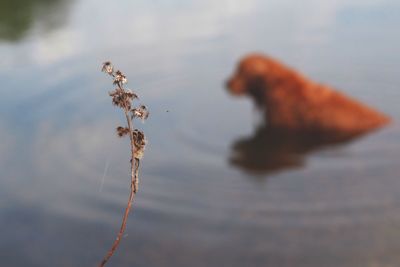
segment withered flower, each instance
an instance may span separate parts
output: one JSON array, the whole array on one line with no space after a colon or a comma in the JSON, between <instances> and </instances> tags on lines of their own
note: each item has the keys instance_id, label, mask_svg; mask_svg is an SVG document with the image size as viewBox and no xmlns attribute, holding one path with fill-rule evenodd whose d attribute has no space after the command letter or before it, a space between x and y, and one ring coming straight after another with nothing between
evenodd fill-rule
<instances>
[{"instance_id":1,"label":"withered flower","mask_svg":"<svg viewBox=\"0 0 400 267\"><path fill-rule=\"evenodd\" d=\"M109 73L107 74L112 75L113 71L113 67L110 61L107 61L103 63L102 66L102 72Z\"/></svg>"},{"instance_id":2,"label":"withered flower","mask_svg":"<svg viewBox=\"0 0 400 267\"><path fill-rule=\"evenodd\" d=\"M112 101L113 105L123 108L123 96L121 92L122 90L118 88L113 91L109 92L109 94L112 98Z\"/></svg>"},{"instance_id":3,"label":"withered flower","mask_svg":"<svg viewBox=\"0 0 400 267\"><path fill-rule=\"evenodd\" d=\"M122 127L120 126L116 128L117 134L120 137L122 137L128 134L129 134L129 128L125 127Z\"/></svg>"},{"instance_id":4,"label":"withered flower","mask_svg":"<svg viewBox=\"0 0 400 267\"><path fill-rule=\"evenodd\" d=\"M118 69L115 73L114 80L114 84L125 84L127 83L127 79L125 75L119 70Z\"/></svg>"},{"instance_id":5,"label":"withered flower","mask_svg":"<svg viewBox=\"0 0 400 267\"><path fill-rule=\"evenodd\" d=\"M124 89L124 92L127 97L132 100L134 99L138 99L138 97L132 90L128 89Z\"/></svg>"},{"instance_id":6,"label":"withered flower","mask_svg":"<svg viewBox=\"0 0 400 267\"><path fill-rule=\"evenodd\" d=\"M132 109L131 111L132 115L132 118L139 118L143 121L147 119L149 115L149 111L147 109L145 105L141 105L140 107Z\"/></svg>"},{"instance_id":7,"label":"withered flower","mask_svg":"<svg viewBox=\"0 0 400 267\"><path fill-rule=\"evenodd\" d=\"M141 159L143 156L145 148L147 141L143 132L137 129L136 129L132 132L134 143L135 148L134 157L136 159Z\"/></svg>"},{"instance_id":8,"label":"withered flower","mask_svg":"<svg viewBox=\"0 0 400 267\"><path fill-rule=\"evenodd\" d=\"M109 93L109 94L112 98L112 103L117 106L127 110L130 110L132 105L132 100L136 98L138 96L129 89L116 88L116 89L110 92Z\"/></svg>"}]
</instances>

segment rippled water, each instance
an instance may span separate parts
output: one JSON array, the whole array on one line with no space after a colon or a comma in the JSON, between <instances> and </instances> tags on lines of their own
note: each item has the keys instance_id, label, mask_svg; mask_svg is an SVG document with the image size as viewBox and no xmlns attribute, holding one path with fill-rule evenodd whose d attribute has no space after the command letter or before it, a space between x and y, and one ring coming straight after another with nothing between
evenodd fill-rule
<instances>
[{"instance_id":1,"label":"rippled water","mask_svg":"<svg viewBox=\"0 0 400 267\"><path fill-rule=\"evenodd\" d=\"M123 241L109 266L352 266L398 266L400 246L400 151L399 104L400 65L399 4L395 1L291 1L263 0L237 1L124 1L64 0L4 1L0 2L0 79L2 83L0 103L0 225L1 229L0 250L1 266L95 266L114 240L129 193L129 152L127 140L116 139L114 128L124 121L107 96L111 83L99 70L101 61L110 59L127 74L132 88L136 90L151 111L151 118L142 126L150 141L141 170L141 186ZM348 144L297 150L281 140L271 140L258 123L250 100L231 98L224 88L224 82L242 56L251 51L260 51L276 57L301 70L316 80L330 84L392 116L395 122L385 129Z\"/></svg>"}]
</instances>

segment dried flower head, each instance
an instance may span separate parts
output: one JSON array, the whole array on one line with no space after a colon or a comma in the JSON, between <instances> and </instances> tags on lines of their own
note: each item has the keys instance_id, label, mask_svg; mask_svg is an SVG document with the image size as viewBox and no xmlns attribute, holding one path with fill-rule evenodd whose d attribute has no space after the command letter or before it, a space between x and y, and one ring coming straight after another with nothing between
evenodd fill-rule
<instances>
[{"instance_id":1,"label":"dried flower head","mask_svg":"<svg viewBox=\"0 0 400 267\"><path fill-rule=\"evenodd\" d=\"M117 134L120 137L122 137L128 134L129 134L129 128L125 127L122 127L120 126L116 128Z\"/></svg>"},{"instance_id":2,"label":"dried flower head","mask_svg":"<svg viewBox=\"0 0 400 267\"><path fill-rule=\"evenodd\" d=\"M117 106L123 109L127 119L133 121L134 118L138 118L143 121L147 119L149 115L149 111L145 105L141 105L138 107L133 107L133 100L138 99L138 97L131 89L127 89L122 86L127 82L126 76L119 70L114 72L111 62L108 61L103 64L102 72L103 71L113 76L114 80L113 83L118 87L109 92L112 99L112 103ZM132 158L139 160L143 157L145 146L147 141L143 132L137 129L131 130L131 125L133 125L133 122L129 122L127 127L120 126L116 128L117 134L120 137L130 135L132 144L134 148ZM132 136L128 133L132 131Z\"/></svg>"},{"instance_id":3,"label":"dried flower head","mask_svg":"<svg viewBox=\"0 0 400 267\"><path fill-rule=\"evenodd\" d=\"M149 115L149 111L147 109L145 105L142 105L137 108L135 108L131 110L132 116L132 118L139 118L143 121L147 119Z\"/></svg>"},{"instance_id":4,"label":"dried flower head","mask_svg":"<svg viewBox=\"0 0 400 267\"><path fill-rule=\"evenodd\" d=\"M143 156L145 148L147 141L143 132L137 129L136 129L132 132L134 143L135 148L134 157L136 159L141 159Z\"/></svg>"},{"instance_id":5,"label":"dried flower head","mask_svg":"<svg viewBox=\"0 0 400 267\"><path fill-rule=\"evenodd\" d=\"M124 91L127 97L132 100L134 99L138 99L138 96L130 89L124 89Z\"/></svg>"},{"instance_id":6,"label":"dried flower head","mask_svg":"<svg viewBox=\"0 0 400 267\"><path fill-rule=\"evenodd\" d=\"M102 72L108 73L110 75L114 74L113 73L113 67L110 61L107 61L103 63L102 66Z\"/></svg>"},{"instance_id":7,"label":"dried flower head","mask_svg":"<svg viewBox=\"0 0 400 267\"><path fill-rule=\"evenodd\" d=\"M125 75L119 70L118 69L115 73L114 78L114 84L125 84L127 83L127 79Z\"/></svg>"},{"instance_id":8,"label":"dried flower head","mask_svg":"<svg viewBox=\"0 0 400 267\"><path fill-rule=\"evenodd\" d=\"M112 103L117 106L124 109L129 110L131 109L133 99L137 98L137 95L134 93L129 89L116 88L115 90L109 92L109 94L112 98Z\"/></svg>"}]
</instances>

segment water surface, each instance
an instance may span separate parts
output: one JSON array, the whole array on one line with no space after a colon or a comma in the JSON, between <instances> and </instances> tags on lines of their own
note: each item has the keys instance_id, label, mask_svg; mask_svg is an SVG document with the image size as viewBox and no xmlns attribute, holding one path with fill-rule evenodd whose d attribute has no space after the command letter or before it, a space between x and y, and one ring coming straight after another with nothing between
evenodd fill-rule
<instances>
[{"instance_id":1,"label":"water surface","mask_svg":"<svg viewBox=\"0 0 400 267\"><path fill-rule=\"evenodd\" d=\"M0 228L0 256L5 266L95 266L114 240L129 193L129 151L127 141L116 138L115 127L123 123L123 116L111 103L107 93L112 87L110 80L98 70L103 60L111 60L127 74L131 86L149 107L151 115L146 124L136 124L146 132L149 142L141 171L141 185L124 239L109 266L317 266L396 266L400 260L400 166L400 129L396 122L400 115L399 100L400 69L399 4L395 1L280 1L177 1L122 1L67 0L4 1L0 2L0 79L2 83L0 103ZM314 79L334 86L393 117L394 123L385 129L350 143L297 152L272 143L259 127L250 100L230 97L224 88L224 83L241 57L253 50L269 54L301 70Z\"/></svg>"}]
</instances>

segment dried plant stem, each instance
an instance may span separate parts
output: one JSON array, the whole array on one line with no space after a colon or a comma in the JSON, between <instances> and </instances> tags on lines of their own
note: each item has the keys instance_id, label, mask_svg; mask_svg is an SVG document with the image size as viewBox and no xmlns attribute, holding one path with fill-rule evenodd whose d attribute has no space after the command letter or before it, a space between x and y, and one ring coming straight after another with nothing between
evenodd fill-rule
<instances>
[{"instance_id":1,"label":"dried plant stem","mask_svg":"<svg viewBox=\"0 0 400 267\"><path fill-rule=\"evenodd\" d=\"M116 238L112 246L102 261L99 265L99 267L103 267L108 261L110 259L117 248L123 236L125 230L128 217L135 195L136 195L138 182L139 159L134 158L134 149L135 149L133 136L132 132L133 126L128 113L125 108L125 114L127 121L128 127L130 131L131 153L131 186L130 193L127 205L125 211L120 229Z\"/></svg>"},{"instance_id":2,"label":"dried plant stem","mask_svg":"<svg viewBox=\"0 0 400 267\"><path fill-rule=\"evenodd\" d=\"M99 266L102 267L107 263L117 249L125 231L128 217L130 211L136 194L138 189L138 184L139 162L143 155L146 143L146 137L142 131L133 128L133 118L139 118L143 121L147 119L149 115L147 108L143 105L136 107L133 106L133 100L139 98L132 90L123 88L123 84L127 83L126 76L119 70L115 71L111 63L112 62L103 62L102 71L113 77L113 84L118 87L109 93L112 98L112 103L123 110L127 123L125 127L120 126L116 129L119 137L127 136L129 132L131 156L131 174L130 193L128 201L122 221L120 229L114 242Z\"/></svg>"},{"instance_id":3,"label":"dried plant stem","mask_svg":"<svg viewBox=\"0 0 400 267\"><path fill-rule=\"evenodd\" d=\"M130 120L128 111L125 110L125 114L128 126L129 131L129 135L131 144L131 192L132 190L135 194L137 191L137 180L138 178L136 174L138 173L139 163L139 159L137 159L136 160L134 156L135 149L133 133L133 126L131 120ZM135 159L135 162L135 163L132 161Z\"/></svg>"}]
</instances>

